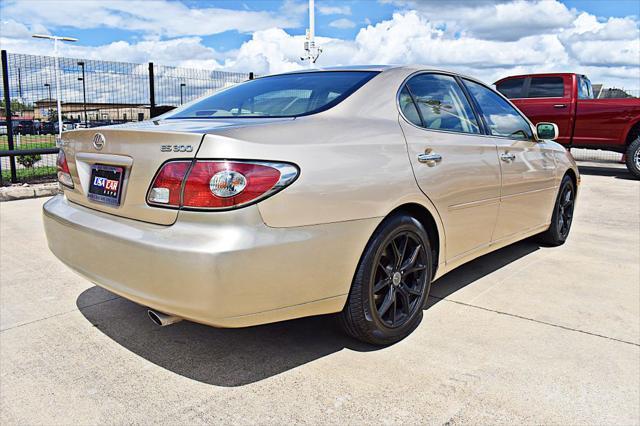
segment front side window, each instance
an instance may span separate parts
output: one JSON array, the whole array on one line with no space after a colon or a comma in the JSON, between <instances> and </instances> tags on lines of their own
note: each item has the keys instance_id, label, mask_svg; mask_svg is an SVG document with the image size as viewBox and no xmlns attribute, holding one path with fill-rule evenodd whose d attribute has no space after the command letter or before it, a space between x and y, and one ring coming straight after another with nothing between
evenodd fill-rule
<instances>
[{"instance_id":1,"label":"front side window","mask_svg":"<svg viewBox=\"0 0 640 426\"><path fill-rule=\"evenodd\" d=\"M421 74L412 78L407 82L406 87L417 105L420 119L423 127L430 129L452 131L467 133L480 133L478 123L471 107L464 93L454 78L448 75L434 74Z\"/></svg>"},{"instance_id":2,"label":"front side window","mask_svg":"<svg viewBox=\"0 0 640 426\"><path fill-rule=\"evenodd\" d=\"M170 112L163 118L197 118L294 117L316 113L335 106L375 76L378 72L364 71L327 71L321 72L296 73L259 78L229 88Z\"/></svg>"},{"instance_id":3,"label":"front side window","mask_svg":"<svg viewBox=\"0 0 640 426\"><path fill-rule=\"evenodd\" d=\"M465 79L464 82L471 94L475 99L487 124L492 135L518 139L529 140L533 138L532 132L529 123L505 100L492 90L478 83Z\"/></svg>"},{"instance_id":4,"label":"front side window","mask_svg":"<svg viewBox=\"0 0 640 426\"><path fill-rule=\"evenodd\" d=\"M562 77L532 77L529 90L527 97L529 98L552 97L564 97L564 82Z\"/></svg>"},{"instance_id":5,"label":"front side window","mask_svg":"<svg viewBox=\"0 0 640 426\"><path fill-rule=\"evenodd\" d=\"M506 97L510 99L523 97L523 89L525 78L513 78L503 81L496 85L497 90L501 93Z\"/></svg>"}]
</instances>

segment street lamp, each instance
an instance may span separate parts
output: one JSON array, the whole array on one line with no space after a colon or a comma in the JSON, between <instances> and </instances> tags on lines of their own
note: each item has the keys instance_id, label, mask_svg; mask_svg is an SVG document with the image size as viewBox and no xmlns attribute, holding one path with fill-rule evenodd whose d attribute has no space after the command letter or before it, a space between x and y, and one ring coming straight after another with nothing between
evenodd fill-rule
<instances>
[{"instance_id":1,"label":"street lamp","mask_svg":"<svg viewBox=\"0 0 640 426\"><path fill-rule=\"evenodd\" d=\"M43 87L47 87L48 91L48 105L49 117L49 121L51 118L51 113L52 109L51 107L52 101L51 90L51 86L49 83L45 83Z\"/></svg>"},{"instance_id":2,"label":"street lamp","mask_svg":"<svg viewBox=\"0 0 640 426\"><path fill-rule=\"evenodd\" d=\"M61 140L63 126L62 121L62 117L60 89L60 73L59 68L58 45L58 41L74 42L79 41L75 38L68 37L49 35L35 34L31 37L36 38L53 40L54 46L54 59L55 63L56 83L56 90L58 118L59 129L58 136Z\"/></svg>"},{"instance_id":3,"label":"street lamp","mask_svg":"<svg viewBox=\"0 0 640 426\"><path fill-rule=\"evenodd\" d=\"M88 128L87 111L86 97L85 76L85 64L83 61L79 61L77 64L81 67L82 71L82 76L77 79L82 81L83 95L83 106L84 116L85 128Z\"/></svg>"},{"instance_id":4,"label":"street lamp","mask_svg":"<svg viewBox=\"0 0 640 426\"><path fill-rule=\"evenodd\" d=\"M181 83L180 86L180 105L184 104L183 103L183 87L187 86L186 85L185 83Z\"/></svg>"}]
</instances>

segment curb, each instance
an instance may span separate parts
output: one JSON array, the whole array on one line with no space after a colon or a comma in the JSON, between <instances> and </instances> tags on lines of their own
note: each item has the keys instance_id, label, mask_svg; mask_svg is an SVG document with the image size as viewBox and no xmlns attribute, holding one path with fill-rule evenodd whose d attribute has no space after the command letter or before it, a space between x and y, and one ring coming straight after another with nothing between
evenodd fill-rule
<instances>
[{"instance_id":1,"label":"curb","mask_svg":"<svg viewBox=\"0 0 640 426\"><path fill-rule=\"evenodd\" d=\"M53 196L59 193L59 188L57 183L45 183L43 184L39 184L20 186L12 186L0 188L0 202L12 201L17 200L33 198Z\"/></svg>"}]
</instances>

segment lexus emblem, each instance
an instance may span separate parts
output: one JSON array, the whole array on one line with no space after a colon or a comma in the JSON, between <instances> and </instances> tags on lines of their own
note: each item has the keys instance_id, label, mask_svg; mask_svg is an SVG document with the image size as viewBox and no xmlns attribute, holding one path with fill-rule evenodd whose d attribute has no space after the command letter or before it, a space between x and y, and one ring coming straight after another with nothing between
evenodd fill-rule
<instances>
[{"instance_id":1,"label":"lexus emblem","mask_svg":"<svg viewBox=\"0 0 640 426\"><path fill-rule=\"evenodd\" d=\"M96 133L93 138L93 145L96 150L101 150L106 142L105 136L104 135L100 133Z\"/></svg>"}]
</instances>

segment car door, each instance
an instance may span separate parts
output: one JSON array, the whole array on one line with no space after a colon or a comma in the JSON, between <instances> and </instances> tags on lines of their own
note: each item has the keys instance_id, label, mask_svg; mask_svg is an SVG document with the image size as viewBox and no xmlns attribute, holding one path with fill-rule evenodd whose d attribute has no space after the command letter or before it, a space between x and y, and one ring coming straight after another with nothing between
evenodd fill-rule
<instances>
[{"instance_id":1,"label":"car door","mask_svg":"<svg viewBox=\"0 0 640 426\"><path fill-rule=\"evenodd\" d=\"M564 145L570 145L574 125L575 99L572 93L573 85L573 79L571 75L556 75L554 76L542 76L526 77L522 92L518 97L506 96L533 122L553 122L558 125L559 135L556 141ZM498 90L504 94L499 85L497 85Z\"/></svg>"},{"instance_id":2,"label":"car door","mask_svg":"<svg viewBox=\"0 0 640 426\"><path fill-rule=\"evenodd\" d=\"M496 92L477 82L464 79L464 83L475 101L488 131L497 145L498 156L502 173L502 184L499 214L493 237L494 242L549 223L557 191L555 154L546 141L536 141L530 124L512 105Z\"/></svg>"},{"instance_id":3,"label":"car door","mask_svg":"<svg viewBox=\"0 0 640 426\"><path fill-rule=\"evenodd\" d=\"M500 192L500 167L494 139L483 135L480 124L464 91L454 76L434 73L421 73L410 78L400 92L399 99L401 113L400 124L406 139L410 160L418 185L436 207L444 224L446 239L445 255L448 262L461 257L489 244L497 218Z\"/></svg>"}]
</instances>

